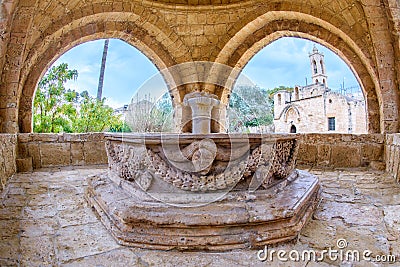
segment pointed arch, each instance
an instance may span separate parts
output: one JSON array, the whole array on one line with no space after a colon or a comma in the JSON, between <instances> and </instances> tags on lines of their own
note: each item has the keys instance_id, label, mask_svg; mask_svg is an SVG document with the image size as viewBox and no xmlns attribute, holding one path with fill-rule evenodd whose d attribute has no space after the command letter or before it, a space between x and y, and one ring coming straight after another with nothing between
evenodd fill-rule
<instances>
[{"instance_id":1,"label":"pointed arch","mask_svg":"<svg viewBox=\"0 0 400 267\"><path fill-rule=\"evenodd\" d=\"M61 55L70 49L85 42L99 39L112 38L120 39L135 47L150 59L157 69L164 70L168 67L177 64L174 58L168 51L164 44L169 42L165 39L161 42L149 37L149 31L157 31L164 36L164 33L154 25L149 24L141 25L137 23L138 16L125 12L115 15L116 12L111 12L116 16L111 16L107 13L96 14L78 19L57 29L49 30L50 38L45 42L41 39L37 40L27 57L26 62L21 70L18 109L18 123L20 132L31 132L32 128L32 109L33 97L37 83L54 61ZM169 89L174 105L182 102L182 97L175 85L179 83L177 76L173 77L170 73L164 71L162 73ZM111 27L106 30L101 27L93 27L93 23L101 23L105 17L107 17L113 22Z\"/></svg>"},{"instance_id":2,"label":"pointed arch","mask_svg":"<svg viewBox=\"0 0 400 267\"><path fill-rule=\"evenodd\" d=\"M313 60L313 73L315 74L319 73L318 72L317 64L315 60Z\"/></svg>"},{"instance_id":3,"label":"pointed arch","mask_svg":"<svg viewBox=\"0 0 400 267\"><path fill-rule=\"evenodd\" d=\"M260 16L237 32L224 47L217 58L217 62L235 67L235 71L229 79L234 81L238 76L243 68L255 54L271 42L283 37L297 37L311 40L319 43L329 48L341 57L347 64L353 72L360 84L366 100L367 109L368 131L374 133L384 131L385 125L385 115L383 111L382 98L382 93L380 90L379 79L369 58L364 54L359 46L345 33L340 29L329 23L313 16L293 11L271 11ZM224 89L215 93L222 99L223 103L227 103L227 96L232 87L230 83ZM390 118L387 118L387 126L392 123ZM397 104L393 99L393 105L397 108Z\"/></svg>"},{"instance_id":4,"label":"pointed arch","mask_svg":"<svg viewBox=\"0 0 400 267\"><path fill-rule=\"evenodd\" d=\"M325 74L324 64L322 58L320 61L321 73L324 74Z\"/></svg>"}]
</instances>

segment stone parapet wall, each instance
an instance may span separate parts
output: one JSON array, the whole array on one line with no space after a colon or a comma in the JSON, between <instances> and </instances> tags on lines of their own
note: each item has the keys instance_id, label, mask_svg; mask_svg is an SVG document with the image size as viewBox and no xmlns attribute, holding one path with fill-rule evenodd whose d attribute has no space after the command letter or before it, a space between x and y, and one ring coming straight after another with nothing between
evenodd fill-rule
<instances>
[{"instance_id":1,"label":"stone parapet wall","mask_svg":"<svg viewBox=\"0 0 400 267\"><path fill-rule=\"evenodd\" d=\"M389 173L393 174L397 182L400 182L400 134L390 134L386 135L385 149L386 167L386 171Z\"/></svg>"},{"instance_id":2,"label":"stone parapet wall","mask_svg":"<svg viewBox=\"0 0 400 267\"><path fill-rule=\"evenodd\" d=\"M385 161L384 152L385 136L382 134L363 134L359 135L345 134L301 134L301 142L299 150L297 164L324 167L340 168L365 167L382 170L385 169Z\"/></svg>"},{"instance_id":3,"label":"stone parapet wall","mask_svg":"<svg viewBox=\"0 0 400 267\"><path fill-rule=\"evenodd\" d=\"M388 135L386 149L386 163L385 160L385 136L382 134L365 134L361 135L343 134L300 134L301 140L297 163L301 165L307 165L336 168L359 167L369 167L373 169L385 169L385 162L388 166L386 171L394 173L396 167L399 163L399 157L400 139L399 135ZM107 164L104 135L100 133L76 134L31 134L18 134L18 158L21 159L31 158L33 169L45 167L60 166L81 166L88 165ZM15 153L10 157L15 158ZM397 165L394 163L397 158Z\"/></svg>"},{"instance_id":4,"label":"stone parapet wall","mask_svg":"<svg viewBox=\"0 0 400 267\"><path fill-rule=\"evenodd\" d=\"M107 164L107 157L105 149L105 141L103 133L71 134L44 134L28 133L26 134L0 134L0 189L2 189L7 181L17 170L17 163L23 161L23 163L30 162L34 169L45 167L62 166L78 166ZM300 134L301 140L297 163L303 165L338 168L355 167L369 167L373 169L384 169L386 164L386 171L392 174L400 183L400 134L392 134L386 135L378 134L353 135L349 134Z\"/></svg>"},{"instance_id":5,"label":"stone parapet wall","mask_svg":"<svg viewBox=\"0 0 400 267\"><path fill-rule=\"evenodd\" d=\"M16 150L17 138L15 134L0 134L0 188L0 192L4 188L6 183L11 176L16 172L16 165L15 161L16 155Z\"/></svg>"},{"instance_id":6,"label":"stone parapet wall","mask_svg":"<svg viewBox=\"0 0 400 267\"><path fill-rule=\"evenodd\" d=\"M107 157L105 149L104 133L67 134L48 134L28 133L26 134L18 134L18 159L31 159L33 169L45 167L64 166L75 166L94 165L107 164ZM21 168L25 170L29 168Z\"/></svg>"}]
</instances>

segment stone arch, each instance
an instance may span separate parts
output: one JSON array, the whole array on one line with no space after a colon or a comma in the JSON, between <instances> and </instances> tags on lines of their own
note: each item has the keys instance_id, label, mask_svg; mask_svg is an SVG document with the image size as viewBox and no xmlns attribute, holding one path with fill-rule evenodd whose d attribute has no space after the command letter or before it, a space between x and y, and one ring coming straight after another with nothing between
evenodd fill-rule
<instances>
[{"instance_id":1,"label":"stone arch","mask_svg":"<svg viewBox=\"0 0 400 267\"><path fill-rule=\"evenodd\" d=\"M293 114L299 119L300 119L300 109L302 108L294 104L289 104L291 105L288 105L280 112L278 117L276 118L279 119L283 118L284 121L287 122L288 117L287 117L289 112Z\"/></svg>"},{"instance_id":2,"label":"stone arch","mask_svg":"<svg viewBox=\"0 0 400 267\"><path fill-rule=\"evenodd\" d=\"M175 60L165 46L170 42L166 36L163 42L151 38L149 32L158 30L154 25L141 26L137 22L137 18L131 14L125 13L119 14L118 19L105 22L101 20L107 15L104 13L81 18L65 25L57 30L49 30L52 34L43 39L39 38L32 46L29 53L26 57L25 62L20 74L20 84L18 99L18 123L20 132L30 132L32 128L32 106L33 98L37 83L51 64L62 54L75 46L88 41L104 38L117 38L122 40L135 47L150 59L150 60L161 72L168 86L174 105L179 104L182 100L182 96L175 84L179 84L179 77L173 76L166 71L168 67L176 64ZM163 33L158 29L160 35L166 35ZM106 25L111 22L111 26Z\"/></svg>"},{"instance_id":3,"label":"stone arch","mask_svg":"<svg viewBox=\"0 0 400 267\"><path fill-rule=\"evenodd\" d=\"M374 133L384 131L384 116L382 106L382 97L379 85L379 80L373 65L369 57L365 55L358 45L345 33L340 29L329 23L313 16L291 11L271 11L256 18L241 29L229 40L221 51L216 60L219 63L233 67L237 70L231 74L230 80L234 80L239 76L240 72L253 56L268 44L282 37L297 37L314 41L319 43L327 47L339 55L348 65L355 75L363 90L366 101L368 113L367 115L369 132ZM227 84L224 89L215 93L221 98L224 103L228 101L227 97L233 84ZM397 103L392 104L397 107Z\"/></svg>"},{"instance_id":4,"label":"stone arch","mask_svg":"<svg viewBox=\"0 0 400 267\"><path fill-rule=\"evenodd\" d=\"M286 123L290 122L289 119L291 118L293 118L297 121L293 121L293 123L298 123L300 120L300 113L299 109L295 106L294 105L290 105L282 111L282 113L284 116L284 120Z\"/></svg>"},{"instance_id":5,"label":"stone arch","mask_svg":"<svg viewBox=\"0 0 400 267\"><path fill-rule=\"evenodd\" d=\"M6 29L12 28L10 26L12 21L13 15L17 6L18 2L17 0L11 0L7 1L0 1L0 27L2 30L0 33L1 36L0 41L0 55L5 55L10 37L11 37L9 32L8 34ZM6 58L5 56L1 56L0 59L0 75L1 75Z\"/></svg>"},{"instance_id":6,"label":"stone arch","mask_svg":"<svg viewBox=\"0 0 400 267\"><path fill-rule=\"evenodd\" d=\"M318 72L317 65L315 60L313 60L313 74L317 74Z\"/></svg>"},{"instance_id":7,"label":"stone arch","mask_svg":"<svg viewBox=\"0 0 400 267\"><path fill-rule=\"evenodd\" d=\"M323 61L321 58L320 62L321 70L322 74L325 74L324 66Z\"/></svg>"}]
</instances>

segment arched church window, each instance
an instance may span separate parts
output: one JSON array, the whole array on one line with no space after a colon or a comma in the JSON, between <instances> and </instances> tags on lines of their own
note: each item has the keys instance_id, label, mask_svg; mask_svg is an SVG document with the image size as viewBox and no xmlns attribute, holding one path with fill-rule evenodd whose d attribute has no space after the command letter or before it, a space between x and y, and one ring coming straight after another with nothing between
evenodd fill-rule
<instances>
[{"instance_id":1,"label":"arched church window","mask_svg":"<svg viewBox=\"0 0 400 267\"><path fill-rule=\"evenodd\" d=\"M317 74L318 70L317 69L317 65L315 59L313 62L314 74Z\"/></svg>"},{"instance_id":2,"label":"arched church window","mask_svg":"<svg viewBox=\"0 0 400 267\"><path fill-rule=\"evenodd\" d=\"M324 70L323 62L324 61L320 60L320 64L322 73L323 75L325 71Z\"/></svg>"}]
</instances>

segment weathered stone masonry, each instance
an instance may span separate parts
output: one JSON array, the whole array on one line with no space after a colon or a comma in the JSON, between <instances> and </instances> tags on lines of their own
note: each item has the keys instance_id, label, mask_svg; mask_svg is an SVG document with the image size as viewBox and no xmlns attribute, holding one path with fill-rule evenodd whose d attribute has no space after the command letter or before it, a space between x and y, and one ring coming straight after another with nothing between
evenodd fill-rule
<instances>
[{"instance_id":1,"label":"weathered stone masonry","mask_svg":"<svg viewBox=\"0 0 400 267\"><path fill-rule=\"evenodd\" d=\"M119 38L138 48L161 70L183 63L198 61L216 62L234 68L233 79L254 55L264 47L280 37L291 36L314 40L330 48L347 62L361 84L366 100L369 133L391 134L399 132L400 28L400 6L397 0L372 0L350 1L343 0L301 1L249 0L245 1L229 0L130 0L90 0L86 1L72 0L0 0L0 132L13 134L20 133L30 133L32 129L32 102L37 83L48 67L64 52L81 43L101 38ZM4 167L0 171L3 181L16 170L15 158L20 169L29 169L30 160L34 168L63 165L96 164L102 162L91 159L89 147L93 145L102 152L100 140L66 140L64 135L43 138L35 135L20 135L17 149L15 136L1 135ZM384 145L383 137L331 137L341 141L337 144L322 138L320 144L306 136L299 162L332 165L337 167L342 164L378 167L386 161L389 171L394 173L392 166L397 166L396 152L390 153L389 147L395 151L398 146L388 137L385 158L380 154ZM224 105L229 102L230 86L194 85L189 82L193 75L190 70L182 68L172 73L166 73L172 84L181 84L170 88L175 107L181 107L185 95L198 89L215 94ZM339 156L342 148L357 154L355 158L348 161ZM183 108L177 123L188 116ZM51 153L60 153L55 158Z\"/></svg>"},{"instance_id":2,"label":"weathered stone masonry","mask_svg":"<svg viewBox=\"0 0 400 267\"><path fill-rule=\"evenodd\" d=\"M334 168L343 168L366 167L382 170L385 168L384 148L385 138L383 134L364 134L360 135L344 134L302 134L302 140L300 144L298 160L297 163L303 165L323 167Z\"/></svg>"},{"instance_id":3,"label":"weathered stone masonry","mask_svg":"<svg viewBox=\"0 0 400 267\"><path fill-rule=\"evenodd\" d=\"M16 171L16 165L15 161L16 153L17 138L15 134L0 134L0 192L4 188L7 181Z\"/></svg>"},{"instance_id":4,"label":"weathered stone masonry","mask_svg":"<svg viewBox=\"0 0 400 267\"><path fill-rule=\"evenodd\" d=\"M338 168L353 167L370 167L374 169L381 169L385 167L385 139L383 134L363 135L341 134L302 134L297 163L303 165ZM107 158L105 150L105 146L104 135L100 133L94 134L18 134L18 158L32 158L33 168L60 166L81 166L95 164L107 164ZM392 145L386 144L386 149L391 146L394 155L399 144L395 144L397 135L388 135L393 137L386 140L392 140ZM386 159L395 158L387 154ZM53 155L60 155L57 157L49 156L46 154Z\"/></svg>"},{"instance_id":5,"label":"weathered stone masonry","mask_svg":"<svg viewBox=\"0 0 400 267\"><path fill-rule=\"evenodd\" d=\"M16 135L0 134L0 174L2 185L17 171L28 171L45 167L100 165L107 164L107 157L105 149L105 141L103 133L92 133L90 134L20 134ZM380 170L384 169L393 175L400 183L400 134L381 135L377 134L354 135L350 134L301 134L297 164L311 166L333 168L365 167Z\"/></svg>"},{"instance_id":6,"label":"weathered stone masonry","mask_svg":"<svg viewBox=\"0 0 400 267\"><path fill-rule=\"evenodd\" d=\"M385 152L386 162L386 171L389 173L393 174L397 182L400 182L400 134L390 134L386 136Z\"/></svg>"},{"instance_id":7,"label":"weathered stone masonry","mask_svg":"<svg viewBox=\"0 0 400 267\"><path fill-rule=\"evenodd\" d=\"M17 166L20 171L28 171L33 168L36 169L46 167L71 166L97 165L102 164L107 164L107 156L105 150L104 134L100 133L92 133L88 134L18 134L18 151ZM27 160L21 164L20 160Z\"/></svg>"}]
</instances>

